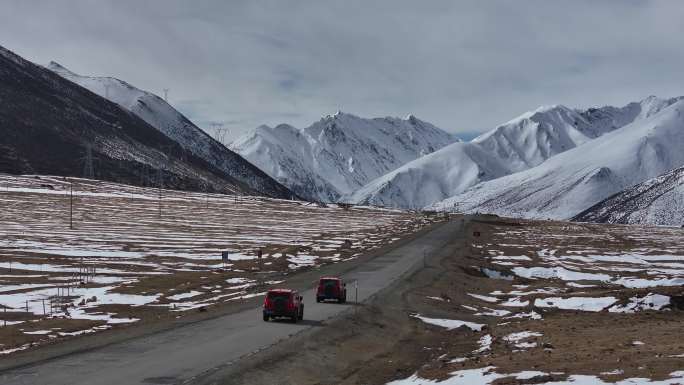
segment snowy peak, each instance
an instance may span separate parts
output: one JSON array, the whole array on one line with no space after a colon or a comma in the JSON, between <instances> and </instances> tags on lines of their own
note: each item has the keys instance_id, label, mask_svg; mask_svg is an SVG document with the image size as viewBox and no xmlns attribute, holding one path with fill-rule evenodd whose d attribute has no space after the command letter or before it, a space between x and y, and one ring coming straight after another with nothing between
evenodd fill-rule
<instances>
[{"instance_id":1,"label":"snowy peak","mask_svg":"<svg viewBox=\"0 0 684 385\"><path fill-rule=\"evenodd\" d=\"M540 107L536 110L524 114L473 140L473 142L482 146L484 150L491 152L501 160L508 164L511 172L517 172L537 165L550 157L582 144L604 133L605 130L593 130L591 124L577 112L562 105Z\"/></svg>"},{"instance_id":2,"label":"snowy peak","mask_svg":"<svg viewBox=\"0 0 684 385\"><path fill-rule=\"evenodd\" d=\"M594 128L600 132L610 131L619 128L636 121L646 119L675 103L684 97L679 97L664 99L659 98L655 96L650 96L640 101L630 103L623 107L619 107L606 106L598 108L591 108L579 112Z\"/></svg>"},{"instance_id":3,"label":"snowy peak","mask_svg":"<svg viewBox=\"0 0 684 385\"><path fill-rule=\"evenodd\" d=\"M434 207L451 208L454 203L467 202L466 209L506 215L566 219L574 216L611 195L684 164L684 110L684 100L676 97L674 102L670 99L659 107L659 112L642 113L638 111L634 115L635 121L576 148L553 157L534 168L479 184L458 195L439 203ZM634 108L628 110L634 113Z\"/></svg>"},{"instance_id":4,"label":"snowy peak","mask_svg":"<svg viewBox=\"0 0 684 385\"><path fill-rule=\"evenodd\" d=\"M431 124L411 116L405 119L391 117L367 119L339 111L333 115L327 115L308 127L300 129L287 125L281 125L274 128L262 126L232 143L231 148L301 195L317 200L332 201L360 187L371 180L385 174L410 161L435 151L458 140L456 138Z\"/></svg>"},{"instance_id":5,"label":"snowy peak","mask_svg":"<svg viewBox=\"0 0 684 385\"><path fill-rule=\"evenodd\" d=\"M643 118L647 118L659 112L673 104L684 98L684 97L678 97L666 99L662 99L652 95L638 103L639 117Z\"/></svg>"},{"instance_id":6,"label":"snowy peak","mask_svg":"<svg viewBox=\"0 0 684 385\"><path fill-rule=\"evenodd\" d=\"M48 64L47 68L50 70L63 76L65 75L70 76L78 76L66 68L58 63L54 61L50 61Z\"/></svg>"},{"instance_id":7,"label":"snowy peak","mask_svg":"<svg viewBox=\"0 0 684 385\"><path fill-rule=\"evenodd\" d=\"M111 77L94 77L84 76L74 73L58 63L52 61L48 64L47 68L67 79L109 100L114 102L135 113L147 121L154 126L159 123L155 115L163 115L167 118L180 120L181 114L156 95L139 89L124 81Z\"/></svg>"},{"instance_id":8,"label":"snowy peak","mask_svg":"<svg viewBox=\"0 0 684 385\"><path fill-rule=\"evenodd\" d=\"M411 162L369 183L342 199L352 202L411 208L420 208L460 193L480 183L524 171L542 164L567 151L583 146L611 132L633 123L643 121L662 111L682 98L662 99L650 97L639 102L631 103L621 108L609 106L584 110L572 109L562 105L543 106L523 114L466 143L451 145L429 155ZM603 178L612 178L610 171L599 168L594 175L585 175L587 184ZM659 151L650 143L643 143L640 152Z\"/></svg>"}]
</instances>

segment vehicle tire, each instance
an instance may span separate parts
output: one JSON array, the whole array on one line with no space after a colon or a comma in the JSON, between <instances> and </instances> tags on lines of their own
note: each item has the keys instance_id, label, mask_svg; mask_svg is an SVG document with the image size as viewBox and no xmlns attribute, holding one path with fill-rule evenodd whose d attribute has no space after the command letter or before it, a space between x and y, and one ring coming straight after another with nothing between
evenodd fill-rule
<instances>
[{"instance_id":1,"label":"vehicle tire","mask_svg":"<svg viewBox=\"0 0 684 385\"><path fill-rule=\"evenodd\" d=\"M316 302L319 303L321 302L321 298L320 297L316 297Z\"/></svg>"},{"instance_id":2,"label":"vehicle tire","mask_svg":"<svg viewBox=\"0 0 684 385\"><path fill-rule=\"evenodd\" d=\"M264 322L268 322L270 319L270 317L268 315L264 314L263 316L263 320Z\"/></svg>"},{"instance_id":3,"label":"vehicle tire","mask_svg":"<svg viewBox=\"0 0 684 385\"><path fill-rule=\"evenodd\" d=\"M303 320L304 314L304 307L302 304L299 315L299 320Z\"/></svg>"}]
</instances>

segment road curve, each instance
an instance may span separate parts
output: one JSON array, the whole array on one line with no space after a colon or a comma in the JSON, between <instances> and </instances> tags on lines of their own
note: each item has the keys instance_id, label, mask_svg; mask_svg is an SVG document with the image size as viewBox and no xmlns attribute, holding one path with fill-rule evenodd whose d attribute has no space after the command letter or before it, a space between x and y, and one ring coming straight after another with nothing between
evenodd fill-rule
<instances>
[{"instance_id":1,"label":"road curve","mask_svg":"<svg viewBox=\"0 0 684 385\"><path fill-rule=\"evenodd\" d=\"M0 373L0 384L7 385L49 384L53 385L158 384L179 384L192 383L194 378L241 358L248 359L250 353L266 348L291 335L320 325L322 321L335 316L354 305L322 304L316 303L314 290L303 291L305 307L305 320L297 324L282 322L263 322L260 307L203 321L177 328L79 353ZM349 282L358 281L358 300L363 301L402 276L422 266L424 253L429 254L445 245L455 233L462 230L462 220L454 220L433 227L429 232L360 265L343 276ZM355 301L355 286L348 283L348 301Z\"/></svg>"}]
</instances>

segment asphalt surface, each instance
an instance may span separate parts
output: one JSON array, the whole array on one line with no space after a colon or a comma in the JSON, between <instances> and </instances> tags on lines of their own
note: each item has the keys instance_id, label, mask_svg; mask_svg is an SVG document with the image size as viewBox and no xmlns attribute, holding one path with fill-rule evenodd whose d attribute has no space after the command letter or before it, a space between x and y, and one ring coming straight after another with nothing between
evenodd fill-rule
<instances>
[{"instance_id":1,"label":"asphalt surface","mask_svg":"<svg viewBox=\"0 0 684 385\"><path fill-rule=\"evenodd\" d=\"M348 304L316 303L313 289L302 292L305 306L304 320L294 324L284 321L263 322L260 307L192 324L144 337L138 338L0 373L0 384L8 385L48 384L52 385L103 384L191 384L197 378L240 359L249 359L249 354L267 348L292 335L322 326L322 322L354 306L354 300L364 301L397 279L423 266L424 256L442 248L456 232L462 231L462 220L455 220L435 226L427 233L358 266L342 277L347 281Z\"/></svg>"}]
</instances>

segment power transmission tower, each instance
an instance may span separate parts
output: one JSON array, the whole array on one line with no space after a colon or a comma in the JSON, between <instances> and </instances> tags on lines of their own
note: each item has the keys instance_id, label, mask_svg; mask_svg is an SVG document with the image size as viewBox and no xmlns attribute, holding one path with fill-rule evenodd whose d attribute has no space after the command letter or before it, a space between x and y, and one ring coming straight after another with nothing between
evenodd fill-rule
<instances>
[{"instance_id":1,"label":"power transmission tower","mask_svg":"<svg viewBox=\"0 0 684 385\"><path fill-rule=\"evenodd\" d=\"M164 99L167 104L168 102L168 94L169 90L168 88L164 88L163 90L164 94Z\"/></svg>"},{"instance_id":2,"label":"power transmission tower","mask_svg":"<svg viewBox=\"0 0 684 385\"><path fill-rule=\"evenodd\" d=\"M159 186L158 185L159 193L159 208L158 206L159 214L158 212L160 220L162 216L162 200L163 178L163 172L165 168L171 169L170 164L170 158L169 154L174 147L170 145L162 146L162 153L165 159L166 163L165 165L160 165L158 169L158 173L157 177Z\"/></svg>"},{"instance_id":3,"label":"power transmission tower","mask_svg":"<svg viewBox=\"0 0 684 385\"><path fill-rule=\"evenodd\" d=\"M69 228L73 230L73 182L71 181L69 181L70 185L69 189L70 201L70 224Z\"/></svg>"},{"instance_id":4,"label":"power transmission tower","mask_svg":"<svg viewBox=\"0 0 684 385\"><path fill-rule=\"evenodd\" d=\"M88 179L94 179L95 176L94 169L92 149L92 144L85 144L85 156L81 159L84 163L83 174L83 178Z\"/></svg>"},{"instance_id":5,"label":"power transmission tower","mask_svg":"<svg viewBox=\"0 0 684 385\"><path fill-rule=\"evenodd\" d=\"M140 175L140 186L146 186L147 165L146 163L142 163L141 166Z\"/></svg>"},{"instance_id":6,"label":"power transmission tower","mask_svg":"<svg viewBox=\"0 0 684 385\"><path fill-rule=\"evenodd\" d=\"M161 165L158 169L157 177L158 181L158 191L159 195L158 200L158 215L161 220L162 214L162 197L163 177L163 171Z\"/></svg>"},{"instance_id":7,"label":"power transmission tower","mask_svg":"<svg viewBox=\"0 0 684 385\"><path fill-rule=\"evenodd\" d=\"M228 128L223 127L223 123L215 122L210 124L214 132L214 137L215 135L216 140L225 145L226 143L226 136L229 131Z\"/></svg>"}]
</instances>

